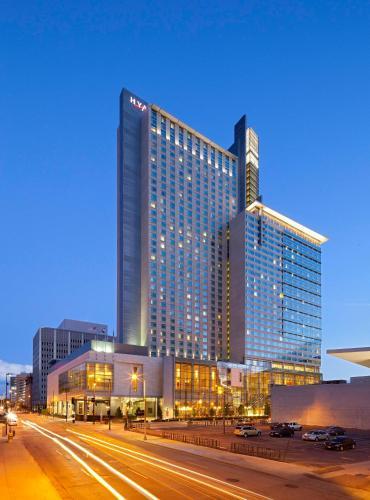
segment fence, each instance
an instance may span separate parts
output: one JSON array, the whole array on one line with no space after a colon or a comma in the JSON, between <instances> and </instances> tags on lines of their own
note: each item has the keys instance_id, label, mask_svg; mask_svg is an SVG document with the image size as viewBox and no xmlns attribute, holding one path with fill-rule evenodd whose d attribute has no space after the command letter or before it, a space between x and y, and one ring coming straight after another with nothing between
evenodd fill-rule
<instances>
[{"instance_id":1,"label":"fence","mask_svg":"<svg viewBox=\"0 0 370 500\"><path fill-rule=\"evenodd\" d=\"M218 439L210 438L206 438L202 436L190 435L176 433L163 431L162 430L161 435L162 438L167 439L184 442L186 443L213 448L220 448L220 442Z\"/></svg>"},{"instance_id":2,"label":"fence","mask_svg":"<svg viewBox=\"0 0 370 500\"><path fill-rule=\"evenodd\" d=\"M229 451L236 454L241 454L279 461L285 461L288 449L284 450L280 449L274 449L261 446L256 446L243 443L231 442L227 448L226 444L222 447L219 439L203 437L203 436L194 435L165 431L156 431L147 429L147 434L167 439L200 446L223 450L224 451ZM141 425L130 429L137 432L143 432L143 426Z\"/></svg>"},{"instance_id":3,"label":"fence","mask_svg":"<svg viewBox=\"0 0 370 500\"><path fill-rule=\"evenodd\" d=\"M281 461L285 459L285 452L280 449L274 449L265 447L249 445L244 443L239 443L232 442L230 445L230 451L233 453L241 454L274 460Z\"/></svg>"}]
</instances>

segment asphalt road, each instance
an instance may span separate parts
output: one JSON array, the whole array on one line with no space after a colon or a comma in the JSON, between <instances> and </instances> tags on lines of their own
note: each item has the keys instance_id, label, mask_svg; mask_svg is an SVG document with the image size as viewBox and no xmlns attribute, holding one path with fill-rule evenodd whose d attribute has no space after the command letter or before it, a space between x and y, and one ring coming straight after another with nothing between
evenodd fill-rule
<instances>
[{"instance_id":1,"label":"asphalt road","mask_svg":"<svg viewBox=\"0 0 370 500\"><path fill-rule=\"evenodd\" d=\"M31 415L23 418L23 430L26 447L51 481L61 498L70 499L138 498L183 499L272 499L277 500L284 499L319 499L362 498L333 484L309 477L293 477L288 480L277 475L227 463L178 450L167 448L143 441L136 441L113 434L107 436L107 432L100 432L100 426L95 427L91 424L67 424L60 422L54 422ZM285 465L281 463L282 471Z\"/></svg>"}]
</instances>

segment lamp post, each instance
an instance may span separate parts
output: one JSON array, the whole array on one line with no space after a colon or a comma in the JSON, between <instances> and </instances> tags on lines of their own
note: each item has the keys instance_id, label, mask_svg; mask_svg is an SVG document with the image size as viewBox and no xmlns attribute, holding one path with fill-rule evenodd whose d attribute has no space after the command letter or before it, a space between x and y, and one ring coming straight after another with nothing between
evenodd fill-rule
<instances>
[{"instance_id":1,"label":"lamp post","mask_svg":"<svg viewBox=\"0 0 370 500\"><path fill-rule=\"evenodd\" d=\"M147 440L147 432L146 423L147 419L146 402L146 381L144 377L145 376L142 376L143 388L144 409L144 440ZM139 379L137 373L132 373L131 377L131 381L133 382Z\"/></svg>"},{"instance_id":2,"label":"lamp post","mask_svg":"<svg viewBox=\"0 0 370 500\"><path fill-rule=\"evenodd\" d=\"M221 386L218 386L218 395L222 395L223 397L223 407L222 411L223 421L223 433L225 434L226 431L225 426L225 387Z\"/></svg>"},{"instance_id":3,"label":"lamp post","mask_svg":"<svg viewBox=\"0 0 370 500\"><path fill-rule=\"evenodd\" d=\"M93 423L95 426L95 406L96 402L95 404L96 398L96 383L94 380L93 387L94 391L93 395L94 393L93 400Z\"/></svg>"},{"instance_id":4,"label":"lamp post","mask_svg":"<svg viewBox=\"0 0 370 500\"><path fill-rule=\"evenodd\" d=\"M110 379L108 380L109 384L109 410L108 423L108 427L110 431L111 429L111 408L112 390L112 379Z\"/></svg>"}]
</instances>

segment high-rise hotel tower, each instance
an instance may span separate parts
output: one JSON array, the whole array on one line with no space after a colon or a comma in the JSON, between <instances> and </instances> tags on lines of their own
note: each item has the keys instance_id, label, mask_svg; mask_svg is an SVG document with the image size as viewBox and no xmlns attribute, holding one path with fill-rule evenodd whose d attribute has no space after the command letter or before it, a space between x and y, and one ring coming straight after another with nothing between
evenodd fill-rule
<instances>
[{"instance_id":1,"label":"high-rise hotel tower","mask_svg":"<svg viewBox=\"0 0 370 500\"><path fill-rule=\"evenodd\" d=\"M226 150L157 106L151 105L127 90L123 90L120 99L120 122L118 134L118 282L117 325L119 340L126 343L147 345L152 356L167 355L200 359L216 359L222 356L222 309L224 278L223 273L224 252L223 237L224 228L232 218L258 197L258 139L255 133L246 127L246 118L242 117L235 127L235 141L230 150Z\"/></svg>"},{"instance_id":2,"label":"high-rise hotel tower","mask_svg":"<svg viewBox=\"0 0 370 500\"><path fill-rule=\"evenodd\" d=\"M150 356L166 356L202 360L223 360L263 367L263 362L298 363L319 367L321 330L320 319L320 246L326 239L263 205L259 196L259 151L258 136L247 124L245 115L234 126L234 142L229 149L225 149L157 106L124 89L120 97L120 121L118 131L118 228L117 329L120 342L147 346Z\"/></svg>"}]
</instances>

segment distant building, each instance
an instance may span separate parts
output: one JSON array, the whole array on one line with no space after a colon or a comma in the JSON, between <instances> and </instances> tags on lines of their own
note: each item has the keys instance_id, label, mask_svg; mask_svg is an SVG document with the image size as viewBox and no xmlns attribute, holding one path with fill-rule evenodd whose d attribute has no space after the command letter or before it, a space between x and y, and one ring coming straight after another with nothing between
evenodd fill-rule
<instances>
[{"instance_id":1,"label":"distant building","mask_svg":"<svg viewBox=\"0 0 370 500\"><path fill-rule=\"evenodd\" d=\"M109 340L113 341L113 337L107 335L108 329L107 325L82 321L68 320L63 320L58 328L44 327L38 329L33 339L33 373L32 396L32 408L37 409L45 407L46 403L47 389L47 376L50 366L57 361L63 359L88 341L96 339L101 340Z\"/></svg>"},{"instance_id":2,"label":"distant building","mask_svg":"<svg viewBox=\"0 0 370 500\"><path fill-rule=\"evenodd\" d=\"M9 381L9 400L11 405L13 405L16 403L17 393L16 380L16 376L14 375L15 376L10 376Z\"/></svg>"},{"instance_id":3,"label":"distant building","mask_svg":"<svg viewBox=\"0 0 370 500\"><path fill-rule=\"evenodd\" d=\"M15 376L15 383L16 391L15 404L17 408L30 410L32 401L32 373L21 373Z\"/></svg>"},{"instance_id":4,"label":"distant building","mask_svg":"<svg viewBox=\"0 0 370 500\"><path fill-rule=\"evenodd\" d=\"M93 323L84 321L67 319L64 319L57 328L59 329L77 332L88 333L96 334L107 335L108 328L106 324Z\"/></svg>"}]
</instances>

